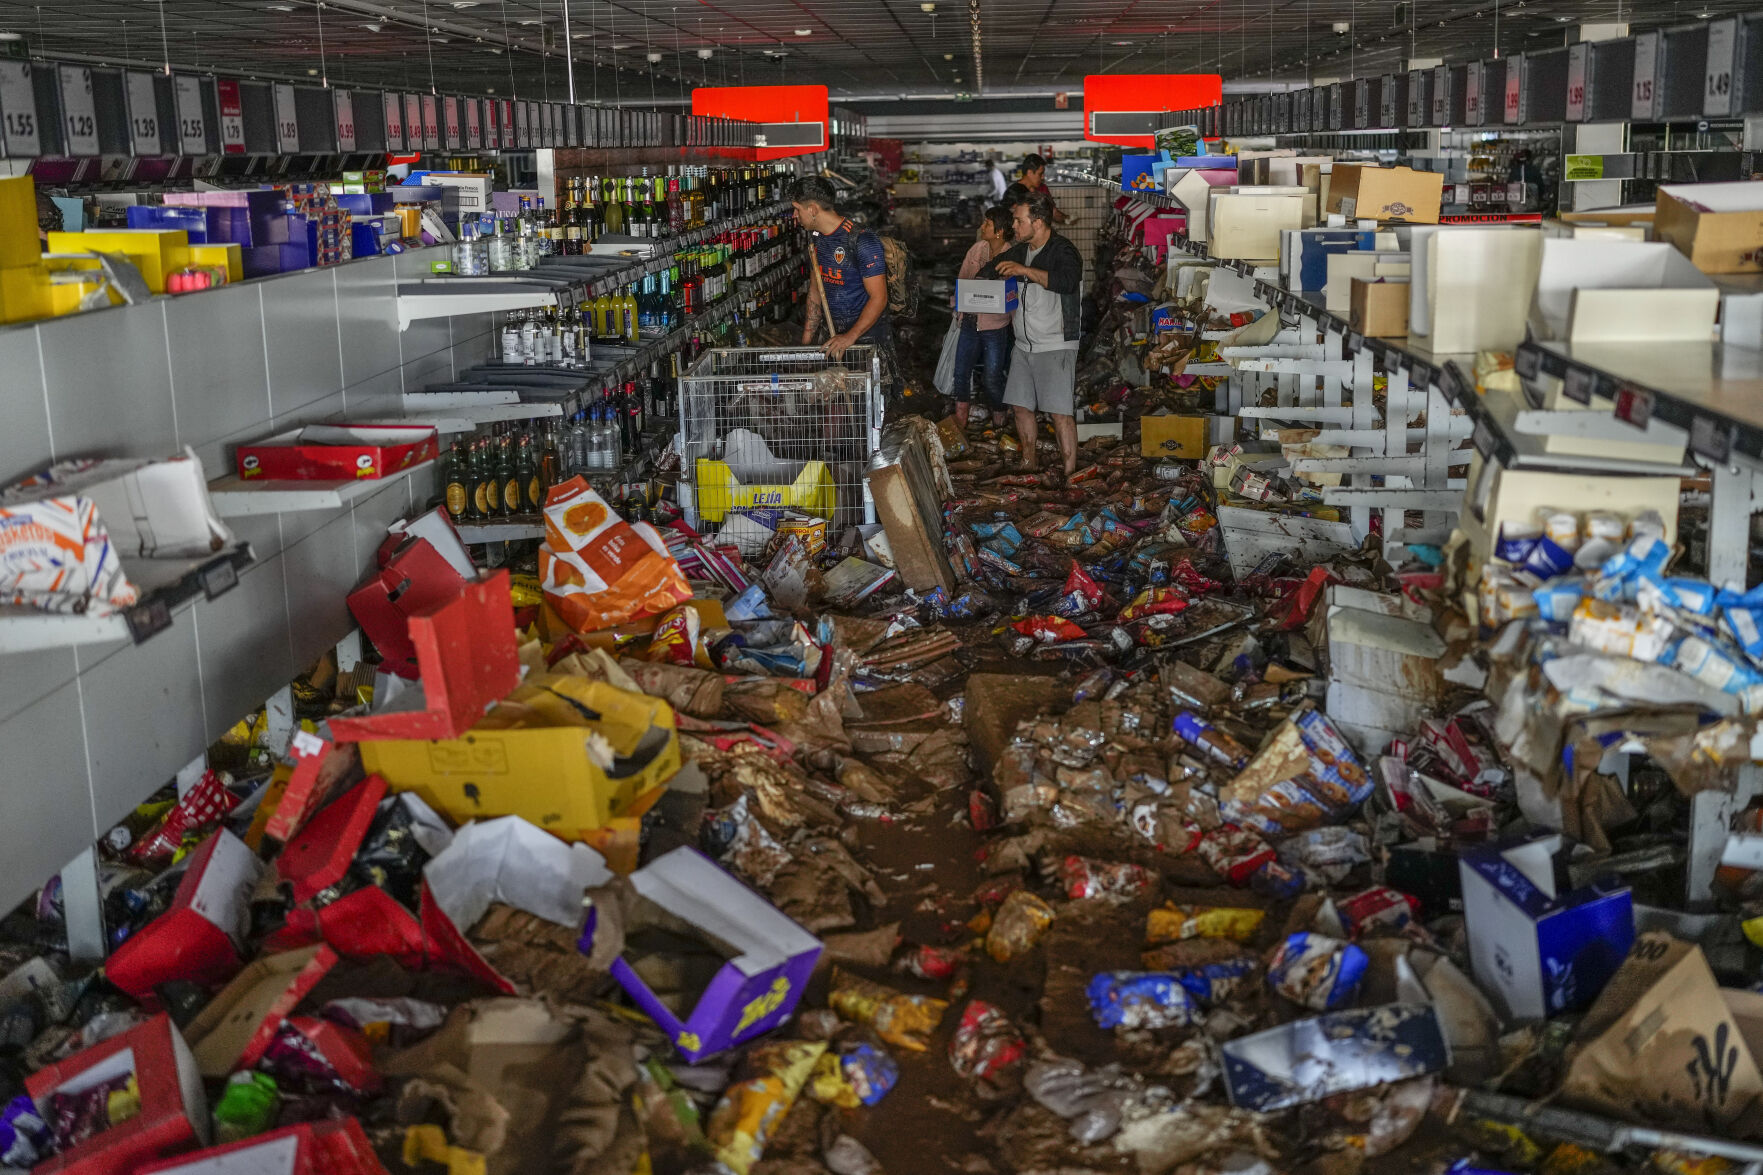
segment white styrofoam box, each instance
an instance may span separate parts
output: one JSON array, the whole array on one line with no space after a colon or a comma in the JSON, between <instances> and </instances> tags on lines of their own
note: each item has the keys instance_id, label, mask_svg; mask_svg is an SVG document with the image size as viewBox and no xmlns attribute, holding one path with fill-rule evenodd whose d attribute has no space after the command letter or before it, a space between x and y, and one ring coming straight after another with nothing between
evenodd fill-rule
<instances>
[{"instance_id":1,"label":"white styrofoam box","mask_svg":"<svg viewBox=\"0 0 1763 1175\"><path fill-rule=\"evenodd\" d=\"M1656 242L1544 237L1529 322L1533 335L1543 339L1569 339L1576 342L1618 341L1641 342L1707 341L1711 337L1720 296L1714 281L1669 243Z\"/></svg>"}]
</instances>

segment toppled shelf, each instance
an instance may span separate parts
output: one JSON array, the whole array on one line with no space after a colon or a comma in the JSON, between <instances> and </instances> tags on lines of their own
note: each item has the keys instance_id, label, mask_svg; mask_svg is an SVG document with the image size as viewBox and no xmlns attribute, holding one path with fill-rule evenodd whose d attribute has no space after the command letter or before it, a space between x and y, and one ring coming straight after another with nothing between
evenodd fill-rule
<instances>
[{"instance_id":1,"label":"toppled shelf","mask_svg":"<svg viewBox=\"0 0 1763 1175\"><path fill-rule=\"evenodd\" d=\"M536 513L482 521L462 521L454 523L462 540L468 544L518 541L543 538L545 533L542 519Z\"/></svg>"},{"instance_id":2,"label":"toppled shelf","mask_svg":"<svg viewBox=\"0 0 1763 1175\"><path fill-rule=\"evenodd\" d=\"M248 544L242 543L206 557L128 560L128 574L140 593L139 603L127 609L102 615L54 613L24 606L0 606L0 655L130 639L138 643L170 626L173 609L202 593L212 600L238 584L238 571L253 560Z\"/></svg>"},{"instance_id":3,"label":"toppled shelf","mask_svg":"<svg viewBox=\"0 0 1763 1175\"><path fill-rule=\"evenodd\" d=\"M337 509L431 465L433 461L426 461L379 478L317 481L285 480L244 480L233 474L209 482L209 496L217 513L224 518Z\"/></svg>"}]
</instances>

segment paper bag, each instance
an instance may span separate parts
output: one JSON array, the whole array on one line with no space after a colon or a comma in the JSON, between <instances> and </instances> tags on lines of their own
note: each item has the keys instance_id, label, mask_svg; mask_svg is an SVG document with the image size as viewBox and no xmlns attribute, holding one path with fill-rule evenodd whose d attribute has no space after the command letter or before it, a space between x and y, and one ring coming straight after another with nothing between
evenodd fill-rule
<instances>
[{"instance_id":1,"label":"paper bag","mask_svg":"<svg viewBox=\"0 0 1763 1175\"><path fill-rule=\"evenodd\" d=\"M684 575L658 533L651 526L626 524L579 476L551 489L544 509L546 538L539 552L539 570L544 593L563 621L579 632L595 631L664 612L690 599L692 594Z\"/></svg>"},{"instance_id":2,"label":"paper bag","mask_svg":"<svg viewBox=\"0 0 1763 1175\"><path fill-rule=\"evenodd\" d=\"M1575 1053L1562 1089L1563 1099L1615 1118L1642 1120L1685 1131L1757 1137L1763 1132L1763 1074L1699 946L1656 932L1638 935L1629 954L1582 1022L1579 1036L1585 1043Z\"/></svg>"}]
</instances>

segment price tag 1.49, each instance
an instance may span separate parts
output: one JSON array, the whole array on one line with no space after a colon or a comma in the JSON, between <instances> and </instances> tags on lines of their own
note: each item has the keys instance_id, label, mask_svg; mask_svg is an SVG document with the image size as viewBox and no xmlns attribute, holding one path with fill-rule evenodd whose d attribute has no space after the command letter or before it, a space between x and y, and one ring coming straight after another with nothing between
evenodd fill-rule
<instances>
[{"instance_id":1,"label":"price tag 1.49","mask_svg":"<svg viewBox=\"0 0 1763 1175\"><path fill-rule=\"evenodd\" d=\"M1738 18L1731 17L1708 22L1703 107L1703 115L1713 117L1723 117L1732 114L1738 28Z\"/></svg>"},{"instance_id":2,"label":"price tag 1.49","mask_svg":"<svg viewBox=\"0 0 1763 1175\"><path fill-rule=\"evenodd\" d=\"M57 68L62 108L63 154L70 156L96 156L99 152L95 107L90 69L82 66L62 65Z\"/></svg>"}]
</instances>

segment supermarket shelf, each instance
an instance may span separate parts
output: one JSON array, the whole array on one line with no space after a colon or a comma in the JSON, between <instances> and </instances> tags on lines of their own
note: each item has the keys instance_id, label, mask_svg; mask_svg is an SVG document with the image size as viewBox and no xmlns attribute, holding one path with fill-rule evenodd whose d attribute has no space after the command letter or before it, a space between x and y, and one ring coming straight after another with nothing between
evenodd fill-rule
<instances>
[{"instance_id":1,"label":"supermarket shelf","mask_svg":"<svg viewBox=\"0 0 1763 1175\"><path fill-rule=\"evenodd\" d=\"M483 425L498 422L563 417L565 412L562 404L517 402L509 404L462 405L442 410L414 413L408 416L380 421L361 422L434 427L441 436L473 432Z\"/></svg>"},{"instance_id":2,"label":"supermarket shelf","mask_svg":"<svg viewBox=\"0 0 1763 1175\"><path fill-rule=\"evenodd\" d=\"M468 544L489 543L539 539L544 537L544 526L538 515L521 515L481 522L463 521L454 524L464 542Z\"/></svg>"},{"instance_id":3,"label":"supermarket shelf","mask_svg":"<svg viewBox=\"0 0 1763 1175\"><path fill-rule=\"evenodd\" d=\"M225 518L338 509L432 465L431 460L379 478L323 481L273 480L244 480L233 474L209 482L209 495L217 513Z\"/></svg>"},{"instance_id":4,"label":"supermarket shelf","mask_svg":"<svg viewBox=\"0 0 1763 1175\"><path fill-rule=\"evenodd\" d=\"M214 600L238 584L238 572L254 560L248 544L240 544L204 558L129 560L128 572L139 593L139 602L128 609L103 614L58 614L20 606L0 606L0 654L12 654L122 640L143 641L169 626L173 609L201 595Z\"/></svg>"},{"instance_id":5,"label":"supermarket shelf","mask_svg":"<svg viewBox=\"0 0 1763 1175\"><path fill-rule=\"evenodd\" d=\"M452 279L439 278L399 287L397 298L399 329L406 330L414 321L474 314L517 311L554 305L557 300L559 288L556 284L515 281L511 282L479 283L472 279Z\"/></svg>"}]
</instances>

